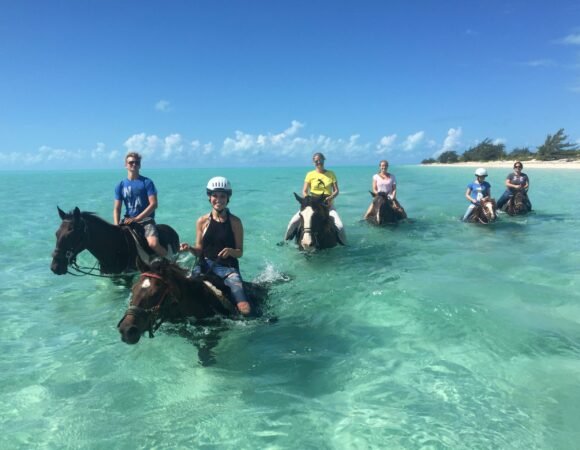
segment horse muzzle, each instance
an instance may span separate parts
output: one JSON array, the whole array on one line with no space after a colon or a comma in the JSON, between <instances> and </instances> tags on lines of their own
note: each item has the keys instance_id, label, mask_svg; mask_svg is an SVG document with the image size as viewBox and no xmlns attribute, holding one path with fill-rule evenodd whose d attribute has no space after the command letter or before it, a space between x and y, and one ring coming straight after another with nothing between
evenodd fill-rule
<instances>
[{"instance_id":1,"label":"horse muzzle","mask_svg":"<svg viewBox=\"0 0 580 450\"><path fill-rule=\"evenodd\" d=\"M141 338L142 332L137 325L131 316L126 316L118 323L118 329L121 336L121 340L126 343L132 345L137 344Z\"/></svg>"},{"instance_id":2,"label":"horse muzzle","mask_svg":"<svg viewBox=\"0 0 580 450\"><path fill-rule=\"evenodd\" d=\"M66 259L62 259L54 257L52 260L50 268L53 273L57 275L63 275L67 273L68 269L68 262Z\"/></svg>"}]
</instances>

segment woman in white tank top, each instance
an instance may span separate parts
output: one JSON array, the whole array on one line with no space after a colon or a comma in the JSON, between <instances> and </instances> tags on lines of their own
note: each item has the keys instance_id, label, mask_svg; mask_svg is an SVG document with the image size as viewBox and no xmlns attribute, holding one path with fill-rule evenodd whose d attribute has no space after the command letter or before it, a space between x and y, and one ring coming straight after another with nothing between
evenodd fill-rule
<instances>
[{"instance_id":1,"label":"woman in white tank top","mask_svg":"<svg viewBox=\"0 0 580 450\"><path fill-rule=\"evenodd\" d=\"M388 168L389 164L387 160L381 160L379 164L379 172L372 177L372 192L375 194L382 192L386 193L389 198L397 204L396 197L396 177L388 172ZM372 208L372 202L364 216L365 220L371 212Z\"/></svg>"}]
</instances>

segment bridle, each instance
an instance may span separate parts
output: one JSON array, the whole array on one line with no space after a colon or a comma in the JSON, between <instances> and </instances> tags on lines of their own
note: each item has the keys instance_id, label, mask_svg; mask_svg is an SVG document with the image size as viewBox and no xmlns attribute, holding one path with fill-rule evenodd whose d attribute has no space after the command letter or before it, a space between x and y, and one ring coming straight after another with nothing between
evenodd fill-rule
<instances>
[{"instance_id":1,"label":"bridle","mask_svg":"<svg viewBox=\"0 0 580 450\"><path fill-rule=\"evenodd\" d=\"M302 236L305 234L309 234L311 237L314 244L314 247L318 247L319 243L318 238L319 231L312 231L312 227L306 227L302 226L303 233L302 231ZM304 218L301 212L299 214L302 221L302 224L304 224Z\"/></svg>"},{"instance_id":2,"label":"bridle","mask_svg":"<svg viewBox=\"0 0 580 450\"><path fill-rule=\"evenodd\" d=\"M74 245L67 249L64 253L64 258L58 256L63 252L58 246L53 252L52 257L58 260L65 260L67 265L67 274L78 275L69 271L68 270L69 266L76 270L77 272L84 273L78 265L76 261L76 257L83 249L87 247L89 238L86 221L81 218L77 226L74 220L70 219L65 220L62 222L72 222L74 231L80 230L81 224L83 228L81 232L82 238Z\"/></svg>"},{"instance_id":3,"label":"bridle","mask_svg":"<svg viewBox=\"0 0 580 450\"><path fill-rule=\"evenodd\" d=\"M115 278L118 276L113 274L113 275L98 273L96 272L100 272L100 265L98 260L92 267L79 266L76 259L79 253L83 250L89 247L90 239L90 235L87 223L83 218L79 218L78 223L73 219L67 219L62 222L72 222L74 231L80 230L82 225L81 239L74 245L67 249L64 253L64 257L59 257L59 255L63 253L62 249L56 247L52 254L53 257L60 261L66 261L67 273L74 276L84 276L89 275L104 278ZM130 245L126 231L123 235L128 249ZM126 268L130 266L130 262L128 260ZM130 258L130 252L128 251L128 254ZM69 270L69 268L73 269L74 271Z\"/></svg>"},{"instance_id":4,"label":"bridle","mask_svg":"<svg viewBox=\"0 0 580 450\"><path fill-rule=\"evenodd\" d=\"M485 224L489 224L493 218L489 215L488 210L484 204L480 204L479 207L481 214L477 214L477 219L480 223ZM489 200L484 203L487 204L493 205L493 201ZM482 218L483 215L485 219Z\"/></svg>"},{"instance_id":5,"label":"bridle","mask_svg":"<svg viewBox=\"0 0 580 450\"><path fill-rule=\"evenodd\" d=\"M138 321L141 317L146 323L146 331L148 331L149 337L153 338L155 333L165 320L165 316L161 314L162 310L167 298L170 298L171 286L161 276L155 273L147 272L141 274L140 279L141 281L145 278L153 278L161 281L164 287L157 304L149 308L144 308L134 305L130 305L117 325L118 329L127 316L134 316Z\"/></svg>"}]
</instances>

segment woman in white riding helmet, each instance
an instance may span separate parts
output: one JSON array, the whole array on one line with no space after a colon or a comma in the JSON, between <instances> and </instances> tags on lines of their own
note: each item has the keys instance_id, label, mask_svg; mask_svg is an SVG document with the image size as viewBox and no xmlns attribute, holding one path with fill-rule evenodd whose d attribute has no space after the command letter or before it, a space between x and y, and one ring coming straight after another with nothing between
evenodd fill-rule
<instances>
[{"instance_id":1,"label":"woman in white riding helmet","mask_svg":"<svg viewBox=\"0 0 580 450\"><path fill-rule=\"evenodd\" d=\"M194 268L192 274L197 275L212 272L221 278L230 289L232 294L232 298L241 314L246 315L251 314L251 307L243 288L238 259L243 256L243 226L241 220L232 214L227 207L232 193L231 183L224 177L213 177L207 184L206 191L211 208L210 213L203 215L197 220L195 245L191 246L187 243L180 244L180 251L189 251L199 258L199 265Z\"/></svg>"},{"instance_id":2,"label":"woman in white riding helmet","mask_svg":"<svg viewBox=\"0 0 580 450\"><path fill-rule=\"evenodd\" d=\"M463 217L462 221L467 221L476 205L484 198L491 196L491 185L485 180L488 175L486 168L479 168L475 170L475 181L467 185L467 189L465 193L465 197L470 203Z\"/></svg>"}]
</instances>

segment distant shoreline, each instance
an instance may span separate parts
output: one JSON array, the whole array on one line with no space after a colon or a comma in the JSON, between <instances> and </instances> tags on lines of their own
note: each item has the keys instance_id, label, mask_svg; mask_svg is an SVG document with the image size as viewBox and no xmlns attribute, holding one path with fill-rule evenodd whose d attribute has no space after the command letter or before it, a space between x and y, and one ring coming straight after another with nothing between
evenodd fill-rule
<instances>
[{"instance_id":1,"label":"distant shoreline","mask_svg":"<svg viewBox=\"0 0 580 450\"><path fill-rule=\"evenodd\" d=\"M522 161L524 171L527 169L580 169L580 160L569 161L565 160L545 161L531 160L529 161ZM473 167L496 168L507 168L512 169L513 167L514 161L486 161L484 162L467 162L449 163L445 164L441 163L423 164L419 164L420 166L427 167L433 166L438 167Z\"/></svg>"}]
</instances>

